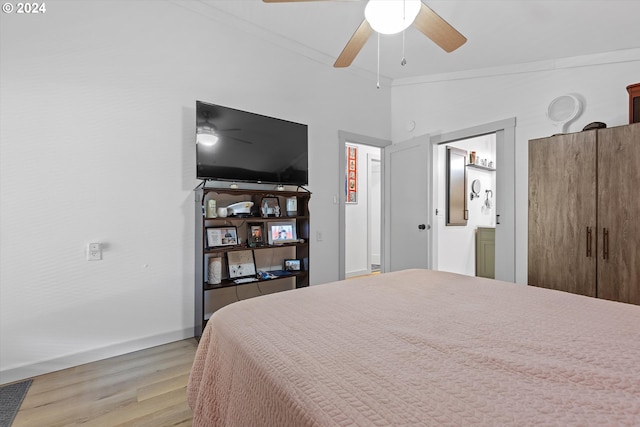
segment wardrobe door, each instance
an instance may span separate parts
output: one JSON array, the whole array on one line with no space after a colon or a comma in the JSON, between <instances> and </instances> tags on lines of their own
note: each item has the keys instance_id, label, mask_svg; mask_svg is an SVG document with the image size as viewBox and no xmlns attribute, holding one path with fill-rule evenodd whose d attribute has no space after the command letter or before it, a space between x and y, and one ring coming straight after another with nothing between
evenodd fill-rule
<instances>
[{"instance_id":1,"label":"wardrobe door","mask_svg":"<svg viewBox=\"0 0 640 427\"><path fill-rule=\"evenodd\" d=\"M598 297L627 303L640 304L640 123L631 125L605 129L598 132L598 230L600 243L598 250Z\"/></svg>"},{"instance_id":2,"label":"wardrobe door","mask_svg":"<svg viewBox=\"0 0 640 427\"><path fill-rule=\"evenodd\" d=\"M580 132L529 141L529 197L528 220L528 284L590 296L596 296L596 131Z\"/></svg>"}]
</instances>

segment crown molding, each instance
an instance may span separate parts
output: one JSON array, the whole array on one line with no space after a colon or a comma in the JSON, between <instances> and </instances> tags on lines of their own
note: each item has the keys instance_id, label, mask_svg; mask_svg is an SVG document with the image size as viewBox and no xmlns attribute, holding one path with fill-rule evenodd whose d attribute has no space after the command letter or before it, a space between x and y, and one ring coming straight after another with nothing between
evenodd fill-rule
<instances>
[{"instance_id":1,"label":"crown molding","mask_svg":"<svg viewBox=\"0 0 640 427\"><path fill-rule=\"evenodd\" d=\"M200 0L168 0L170 3L195 13L199 16L204 17L219 24L251 35L259 39L273 44L279 47L295 53L308 59L332 68L336 58L308 46L290 38L279 35L266 28L262 27L221 9L216 7L214 3L207 2ZM376 81L377 77L375 73L369 71L359 67L352 65L350 67L339 69L334 69L335 72L347 73L355 75L359 77ZM390 87L392 84L392 80L389 76L380 75L379 79L380 85Z\"/></svg>"},{"instance_id":2,"label":"crown molding","mask_svg":"<svg viewBox=\"0 0 640 427\"><path fill-rule=\"evenodd\" d=\"M558 70L576 68L618 63L635 62L640 62L640 48L633 48L595 54L563 58L552 60L533 62L503 66L446 73L427 75L393 80L392 87L439 82L492 77Z\"/></svg>"}]
</instances>

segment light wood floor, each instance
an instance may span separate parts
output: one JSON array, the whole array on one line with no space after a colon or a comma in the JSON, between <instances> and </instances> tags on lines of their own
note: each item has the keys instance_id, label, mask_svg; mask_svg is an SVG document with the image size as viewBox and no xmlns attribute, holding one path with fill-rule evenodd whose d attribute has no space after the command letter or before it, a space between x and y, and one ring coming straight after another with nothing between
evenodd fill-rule
<instances>
[{"instance_id":1,"label":"light wood floor","mask_svg":"<svg viewBox=\"0 0 640 427\"><path fill-rule=\"evenodd\" d=\"M197 345L196 339L188 339L36 377L13 423L13 427L93 426L113 427L118 426L154 427L173 426L191 426L192 414L186 402L186 385Z\"/></svg>"}]
</instances>

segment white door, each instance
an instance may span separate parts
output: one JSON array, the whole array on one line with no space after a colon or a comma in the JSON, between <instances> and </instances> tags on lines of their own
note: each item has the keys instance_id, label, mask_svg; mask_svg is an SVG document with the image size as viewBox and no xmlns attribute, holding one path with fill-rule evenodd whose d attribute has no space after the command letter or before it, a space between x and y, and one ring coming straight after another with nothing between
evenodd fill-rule
<instances>
[{"instance_id":1,"label":"white door","mask_svg":"<svg viewBox=\"0 0 640 427\"><path fill-rule=\"evenodd\" d=\"M379 271L381 264L381 244L382 240L381 236L382 228L381 222L382 212L382 173L381 162L379 153L377 158L368 153L368 173L369 177L368 182L368 216L369 220L368 241L370 242L368 254L369 256L369 265L371 270Z\"/></svg>"},{"instance_id":2,"label":"white door","mask_svg":"<svg viewBox=\"0 0 640 427\"><path fill-rule=\"evenodd\" d=\"M515 263L515 159L514 129L511 127L497 132L496 137L496 162L497 166L496 179L496 197L495 260L495 279L512 282L516 282Z\"/></svg>"},{"instance_id":3,"label":"white door","mask_svg":"<svg viewBox=\"0 0 640 427\"><path fill-rule=\"evenodd\" d=\"M384 271L388 272L411 268L429 268L429 238L431 226L428 222L429 204L429 193L430 189L428 179L431 167L429 155L430 144L428 134L406 142L392 145L384 148L384 163L383 168L385 195L385 205L384 244L385 248Z\"/></svg>"}]
</instances>

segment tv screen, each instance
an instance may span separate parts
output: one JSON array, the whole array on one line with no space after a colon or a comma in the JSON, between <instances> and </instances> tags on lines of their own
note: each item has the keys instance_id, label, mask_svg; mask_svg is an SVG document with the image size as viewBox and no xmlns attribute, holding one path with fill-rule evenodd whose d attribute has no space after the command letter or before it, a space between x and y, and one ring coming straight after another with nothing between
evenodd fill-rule
<instances>
[{"instance_id":1,"label":"tv screen","mask_svg":"<svg viewBox=\"0 0 640 427\"><path fill-rule=\"evenodd\" d=\"M308 133L306 125L208 103L196 101L196 140L197 178L205 180L214 180L281 184L286 185L308 185Z\"/></svg>"}]
</instances>

